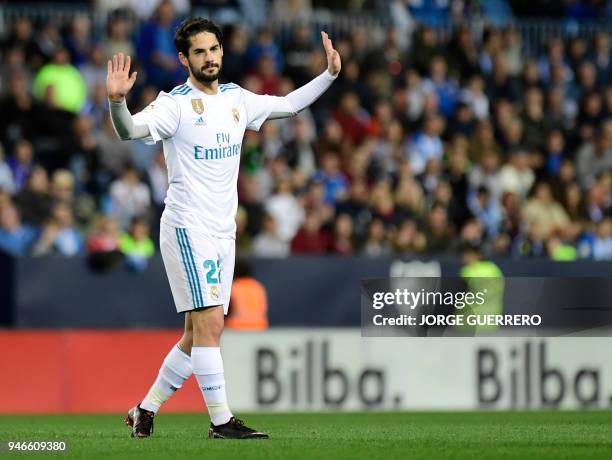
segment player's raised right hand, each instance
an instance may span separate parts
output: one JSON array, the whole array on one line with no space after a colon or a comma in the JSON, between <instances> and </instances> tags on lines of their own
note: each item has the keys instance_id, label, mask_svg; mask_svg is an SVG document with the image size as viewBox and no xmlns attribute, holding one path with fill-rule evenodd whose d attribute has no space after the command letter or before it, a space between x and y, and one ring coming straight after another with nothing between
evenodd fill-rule
<instances>
[{"instance_id":1,"label":"player's raised right hand","mask_svg":"<svg viewBox=\"0 0 612 460\"><path fill-rule=\"evenodd\" d=\"M124 58L123 52L118 55L114 55L112 60L109 59L107 65L108 68L107 81L106 81L108 97L112 102L119 102L123 101L126 95L133 86L136 80L137 72L133 72L130 77L129 73L131 62L131 58L129 55Z\"/></svg>"}]
</instances>

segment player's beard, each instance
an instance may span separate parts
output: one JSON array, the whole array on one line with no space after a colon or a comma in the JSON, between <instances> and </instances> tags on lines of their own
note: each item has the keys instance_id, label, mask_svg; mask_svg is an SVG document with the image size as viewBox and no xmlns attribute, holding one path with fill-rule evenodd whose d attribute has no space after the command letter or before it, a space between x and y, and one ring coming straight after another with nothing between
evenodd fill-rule
<instances>
[{"instance_id":1,"label":"player's beard","mask_svg":"<svg viewBox=\"0 0 612 460\"><path fill-rule=\"evenodd\" d=\"M200 69L195 68L190 61L188 61L190 70L194 78L198 81L202 83L210 83L215 81L219 78L219 74L221 70L221 64L218 65L214 64L208 65ZM211 67L217 68L217 71L213 73L206 73L203 71Z\"/></svg>"}]
</instances>

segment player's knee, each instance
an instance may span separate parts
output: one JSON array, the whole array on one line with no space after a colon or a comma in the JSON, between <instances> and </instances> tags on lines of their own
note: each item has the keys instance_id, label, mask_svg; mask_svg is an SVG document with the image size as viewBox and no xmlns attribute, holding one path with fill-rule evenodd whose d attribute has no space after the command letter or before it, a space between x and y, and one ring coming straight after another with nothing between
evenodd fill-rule
<instances>
[{"instance_id":1,"label":"player's knee","mask_svg":"<svg viewBox=\"0 0 612 460\"><path fill-rule=\"evenodd\" d=\"M216 338L220 337L224 326L224 317L221 310L221 314L217 314L217 311L211 311L201 314L193 315L192 319L193 321L193 337L207 337Z\"/></svg>"}]
</instances>

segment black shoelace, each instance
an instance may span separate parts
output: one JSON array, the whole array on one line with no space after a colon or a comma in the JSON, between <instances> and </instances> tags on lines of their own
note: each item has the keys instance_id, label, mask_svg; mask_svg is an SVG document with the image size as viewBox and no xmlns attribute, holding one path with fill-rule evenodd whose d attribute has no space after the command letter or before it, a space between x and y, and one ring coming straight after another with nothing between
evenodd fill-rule
<instances>
[{"instance_id":1,"label":"black shoelace","mask_svg":"<svg viewBox=\"0 0 612 460\"><path fill-rule=\"evenodd\" d=\"M251 429L245 426L243 421L234 417L233 420L233 424L237 430L238 429L240 431L252 431Z\"/></svg>"}]
</instances>

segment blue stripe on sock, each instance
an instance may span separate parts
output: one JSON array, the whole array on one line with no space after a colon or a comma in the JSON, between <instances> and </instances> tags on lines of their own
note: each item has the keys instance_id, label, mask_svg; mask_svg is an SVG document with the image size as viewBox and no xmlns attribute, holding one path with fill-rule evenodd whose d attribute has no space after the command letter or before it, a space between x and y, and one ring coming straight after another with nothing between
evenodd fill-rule
<instances>
[{"instance_id":1,"label":"blue stripe on sock","mask_svg":"<svg viewBox=\"0 0 612 460\"><path fill-rule=\"evenodd\" d=\"M199 277L197 267L190 244L189 238L186 232L186 229L182 229L184 236L186 240L188 252L190 258L195 272L195 280L197 285L197 289L196 293L198 294L202 308L204 305Z\"/></svg>"},{"instance_id":2,"label":"blue stripe on sock","mask_svg":"<svg viewBox=\"0 0 612 460\"><path fill-rule=\"evenodd\" d=\"M195 292L194 284L192 280L192 273L187 261L188 260L187 255L186 249L183 244L181 237L180 229L176 228L176 233L177 239L181 253L183 264L187 275L188 281L190 288L192 297L192 301L194 305L194 307L198 307Z\"/></svg>"}]
</instances>

